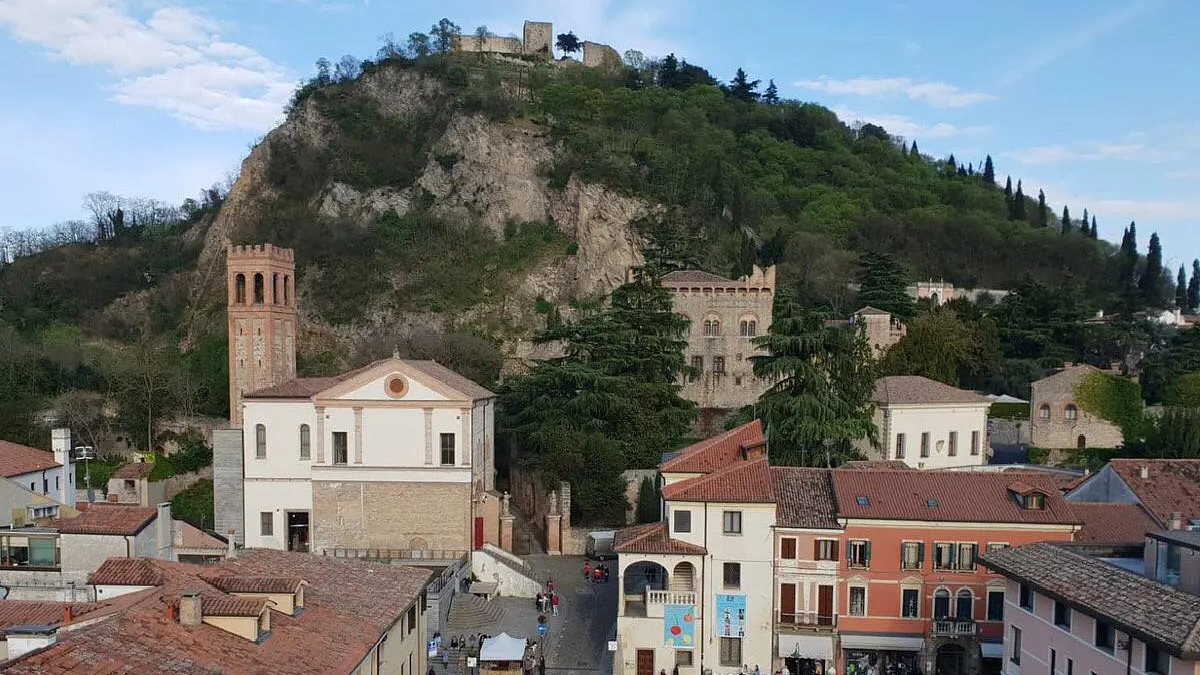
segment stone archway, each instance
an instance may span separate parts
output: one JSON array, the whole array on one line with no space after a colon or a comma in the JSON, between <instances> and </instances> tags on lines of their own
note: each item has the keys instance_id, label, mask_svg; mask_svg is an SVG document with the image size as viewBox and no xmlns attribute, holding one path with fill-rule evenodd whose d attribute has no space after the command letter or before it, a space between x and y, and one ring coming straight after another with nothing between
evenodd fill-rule
<instances>
[{"instance_id":1,"label":"stone archway","mask_svg":"<svg viewBox=\"0 0 1200 675\"><path fill-rule=\"evenodd\" d=\"M982 666L982 652L978 639L959 635L954 637L948 636L927 638L924 652L924 662L933 664L932 675L980 675Z\"/></svg>"}]
</instances>

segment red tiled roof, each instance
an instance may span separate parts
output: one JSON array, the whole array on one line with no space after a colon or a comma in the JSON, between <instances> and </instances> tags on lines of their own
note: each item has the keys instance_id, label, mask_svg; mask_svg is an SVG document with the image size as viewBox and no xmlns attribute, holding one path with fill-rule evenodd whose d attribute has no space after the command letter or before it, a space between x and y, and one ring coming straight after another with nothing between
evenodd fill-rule
<instances>
[{"instance_id":1,"label":"red tiled roof","mask_svg":"<svg viewBox=\"0 0 1200 675\"><path fill-rule=\"evenodd\" d=\"M1142 544L1147 533L1155 531L1159 528L1152 517L1139 504L1123 503L1072 502L1070 506L1083 525L1073 539L1077 542L1112 544Z\"/></svg>"},{"instance_id":2,"label":"red tiled roof","mask_svg":"<svg viewBox=\"0 0 1200 675\"><path fill-rule=\"evenodd\" d=\"M88 583L96 585L121 585L154 586L162 582L162 576L157 567L149 559L131 558L109 558L104 562L88 577Z\"/></svg>"},{"instance_id":3,"label":"red tiled roof","mask_svg":"<svg viewBox=\"0 0 1200 675\"><path fill-rule=\"evenodd\" d=\"M776 511L777 525L785 527L824 529L838 529L837 510L828 469L821 469L790 467L772 467L770 471L777 500Z\"/></svg>"},{"instance_id":4,"label":"red tiled roof","mask_svg":"<svg viewBox=\"0 0 1200 675\"><path fill-rule=\"evenodd\" d=\"M761 421L756 419L748 423L687 447L680 451L679 455L662 464L659 470L664 473L707 473L721 469L740 460L743 447L752 447L765 442Z\"/></svg>"},{"instance_id":5,"label":"red tiled roof","mask_svg":"<svg viewBox=\"0 0 1200 675\"><path fill-rule=\"evenodd\" d=\"M838 468L845 470L906 470L910 468L903 460L852 460Z\"/></svg>"},{"instance_id":6,"label":"red tiled roof","mask_svg":"<svg viewBox=\"0 0 1200 675\"><path fill-rule=\"evenodd\" d=\"M1172 513L1180 513L1185 523L1191 520L1200 520L1200 459L1112 459L1109 466L1120 475L1142 504L1159 522L1159 526L1166 527ZM1148 478L1144 479L1139 476L1144 465L1148 470Z\"/></svg>"},{"instance_id":7,"label":"red tiled roof","mask_svg":"<svg viewBox=\"0 0 1200 675\"><path fill-rule=\"evenodd\" d=\"M225 550L229 543L184 521L176 519L173 523L173 531L175 547L185 549L216 549Z\"/></svg>"},{"instance_id":8,"label":"red tiled roof","mask_svg":"<svg viewBox=\"0 0 1200 675\"><path fill-rule=\"evenodd\" d=\"M154 467L153 462L133 462L120 468L112 474L111 478L126 479L139 479L148 477Z\"/></svg>"},{"instance_id":9,"label":"red tiled roof","mask_svg":"<svg viewBox=\"0 0 1200 675\"><path fill-rule=\"evenodd\" d=\"M903 375L883 377L876 380L873 401L883 405L948 404L972 404L976 403L991 404L990 400L975 393L959 389L931 379L920 376Z\"/></svg>"},{"instance_id":10,"label":"red tiled roof","mask_svg":"<svg viewBox=\"0 0 1200 675\"><path fill-rule=\"evenodd\" d=\"M251 548L212 567L152 560L164 577L162 585L135 595L135 603L103 620L59 635L57 643L0 665L0 672L43 675L136 673L150 675L172 673L297 675L353 672L368 653L421 596L432 572L425 569ZM232 597L205 582L200 575L227 573L238 577L285 576L306 579L305 610L294 617L276 612L271 615L271 634L258 643L206 624L190 628L168 618L167 603L176 603L185 592L201 592L201 612L240 612L249 616L254 607L262 608L264 600Z\"/></svg>"},{"instance_id":11,"label":"red tiled roof","mask_svg":"<svg viewBox=\"0 0 1200 675\"><path fill-rule=\"evenodd\" d=\"M267 605L267 601L262 599L248 598L212 593L201 593L201 612L205 615L224 617L255 617L260 616Z\"/></svg>"},{"instance_id":12,"label":"red tiled roof","mask_svg":"<svg viewBox=\"0 0 1200 675\"><path fill-rule=\"evenodd\" d=\"M754 460L739 462L719 471L673 483L664 487L662 493L664 499L675 501L753 503L772 503L776 501L769 464L765 456Z\"/></svg>"},{"instance_id":13,"label":"red tiled roof","mask_svg":"<svg viewBox=\"0 0 1200 675\"><path fill-rule=\"evenodd\" d=\"M1021 523L1074 524L1079 522L1069 505L1056 488L1053 477L1030 473L1022 475L1022 480L1046 493L1044 509L1036 510L1021 508L1009 489L1014 480L1011 473L834 470L832 479L839 515L844 518L987 523ZM865 498L865 504L860 502L859 497Z\"/></svg>"},{"instance_id":14,"label":"red tiled roof","mask_svg":"<svg viewBox=\"0 0 1200 675\"><path fill-rule=\"evenodd\" d=\"M6 441L0 440L0 476L11 477L61 466L54 458L53 453Z\"/></svg>"},{"instance_id":15,"label":"red tiled roof","mask_svg":"<svg viewBox=\"0 0 1200 675\"><path fill-rule=\"evenodd\" d=\"M60 533L69 534L116 535L124 536L135 535L152 522L157 516L157 508L98 503L90 505L88 509L77 516L70 518L62 518L49 522L46 527L57 529Z\"/></svg>"},{"instance_id":16,"label":"red tiled roof","mask_svg":"<svg viewBox=\"0 0 1200 675\"><path fill-rule=\"evenodd\" d=\"M25 625L57 625L62 623L65 617L65 610L70 607L74 619L102 607L101 603L70 603L46 601L14 600L0 599L0 632L12 626Z\"/></svg>"},{"instance_id":17,"label":"red tiled roof","mask_svg":"<svg viewBox=\"0 0 1200 675\"><path fill-rule=\"evenodd\" d=\"M666 522L657 522L628 527L617 531L614 544L614 550L619 553L682 554L706 554L705 547L678 540L671 539L668 534Z\"/></svg>"},{"instance_id":18,"label":"red tiled roof","mask_svg":"<svg viewBox=\"0 0 1200 675\"><path fill-rule=\"evenodd\" d=\"M202 575L201 578L206 582L219 589L228 593L294 593L303 581L298 577L270 577L248 576L218 575Z\"/></svg>"}]
</instances>

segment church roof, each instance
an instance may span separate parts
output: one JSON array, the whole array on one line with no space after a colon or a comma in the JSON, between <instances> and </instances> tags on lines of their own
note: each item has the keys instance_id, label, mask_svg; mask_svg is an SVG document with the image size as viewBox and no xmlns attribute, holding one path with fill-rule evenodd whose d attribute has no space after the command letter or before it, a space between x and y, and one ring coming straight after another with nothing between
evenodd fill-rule
<instances>
[{"instance_id":1,"label":"church roof","mask_svg":"<svg viewBox=\"0 0 1200 675\"><path fill-rule=\"evenodd\" d=\"M393 357L376 361L361 367L333 377L295 378L273 386L245 393L244 399L301 399L310 398L376 367L389 363L397 362L446 385L474 401L496 397L494 393L468 378L432 360L397 359Z\"/></svg>"}]
</instances>

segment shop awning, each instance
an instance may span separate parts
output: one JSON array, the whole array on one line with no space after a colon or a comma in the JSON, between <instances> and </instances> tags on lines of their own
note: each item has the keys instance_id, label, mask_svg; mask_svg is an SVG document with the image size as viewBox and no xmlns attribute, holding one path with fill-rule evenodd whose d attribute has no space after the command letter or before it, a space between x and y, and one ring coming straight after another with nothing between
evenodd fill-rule
<instances>
[{"instance_id":1,"label":"shop awning","mask_svg":"<svg viewBox=\"0 0 1200 675\"><path fill-rule=\"evenodd\" d=\"M794 635L780 634L778 638L778 656L783 658L792 657L807 659L830 660L834 659L833 636L809 635Z\"/></svg>"},{"instance_id":2,"label":"shop awning","mask_svg":"<svg viewBox=\"0 0 1200 675\"><path fill-rule=\"evenodd\" d=\"M982 642L981 645L982 657L987 658L1004 658L1004 647L1002 643L988 642Z\"/></svg>"},{"instance_id":3,"label":"shop awning","mask_svg":"<svg viewBox=\"0 0 1200 675\"><path fill-rule=\"evenodd\" d=\"M923 648L924 638L909 636L885 634L853 634L841 633L841 644L843 649L859 649L909 651L919 651Z\"/></svg>"},{"instance_id":4,"label":"shop awning","mask_svg":"<svg viewBox=\"0 0 1200 675\"><path fill-rule=\"evenodd\" d=\"M481 661L520 661L524 658L526 639L509 636L505 633L500 634L486 639L481 647L479 657Z\"/></svg>"}]
</instances>

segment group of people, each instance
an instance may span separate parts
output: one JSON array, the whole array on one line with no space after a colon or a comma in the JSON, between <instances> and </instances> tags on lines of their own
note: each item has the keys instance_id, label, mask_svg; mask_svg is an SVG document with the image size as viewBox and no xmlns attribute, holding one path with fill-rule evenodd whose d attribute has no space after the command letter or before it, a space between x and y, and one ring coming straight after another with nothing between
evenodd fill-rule
<instances>
[{"instance_id":1,"label":"group of people","mask_svg":"<svg viewBox=\"0 0 1200 675\"><path fill-rule=\"evenodd\" d=\"M589 561L585 561L583 567L583 575L585 580L595 583L608 582L610 575L610 571L607 565L599 564L593 568Z\"/></svg>"},{"instance_id":2,"label":"group of people","mask_svg":"<svg viewBox=\"0 0 1200 675\"><path fill-rule=\"evenodd\" d=\"M552 580L548 582L546 590L538 593L535 599L537 611L543 615L548 612L555 616L558 616L559 596L555 589L554 583Z\"/></svg>"}]
</instances>

